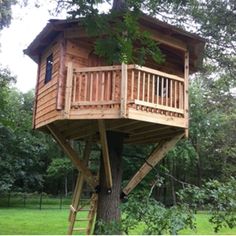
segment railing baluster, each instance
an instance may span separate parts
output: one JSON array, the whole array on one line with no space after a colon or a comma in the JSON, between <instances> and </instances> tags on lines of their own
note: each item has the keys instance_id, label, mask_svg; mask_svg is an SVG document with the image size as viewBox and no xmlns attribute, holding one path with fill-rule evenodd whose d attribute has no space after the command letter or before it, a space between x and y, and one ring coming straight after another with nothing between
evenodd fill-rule
<instances>
[{"instance_id":1,"label":"railing baluster","mask_svg":"<svg viewBox=\"0 0 236 236\"><path fill-rule=\"evenodd\" d=\"M134 98L134 70L132 70L131 75L131 100L135 99Z\"/></svg>"},{"instance_id":2,"label":"railing baluster","mask_svg":"<svg viewBox=\"0 0 236 236\"><path fill-rule=\"evenodd\" d=\"M138 71L138 75L137 86L138 91L137 92L137 99L140 100L140 71Z\"/></svg>"},{"instance_id":3,"label":"railing baluster","mask_svg":"<svg viewBox=\"0 0 236 236\"><path fill-rule=\"evenodd\" d=\"M164 79L165 78L161 77L161 105L163 105L164 89Z\"/></svg>"},{"instance_id":4,"label":"railing baluster","mask_svg":"<svg viewBox=\"0 0 236 236\"><path fill-rule=\"evenodd\" d=\"M110 72L109 70L107 73L107 96L106 100L109 101L111 98L110 94L111 92L111 85L110 87L111 83L111 81L110 77L111 79Z\"/></svg>"},{"instance_id":5,"label":"railing baluster","mask_svg":"<svg viewBox=\"0 0 236 236\"><path fill-rule=\"evenodd\" d=\"M79 88L78 97L78 101L82 100L81 99L81 94L82 88L81 90L82 85L83 73L79 73Z\"/></svg>"},{"instance_id":6,"label":"railing baluster","mask_svg":"<svg viewBox=\"0 0 236 236\"><path fill-rule=\"evenodd\" d=\"M153 75L152 78L152 103L154 103L154 99L155 89L155 75Z\"/></svg>"},{"instance_id":7,"label":"railing baluster","mask_svg":"<svg viewBox=\"0 0 236 236\"><path fill-rule=\"evenodd\" d=\"M173 93L172 88L173 90L172 85L173 87L172 80L171 78L170 83L170 107L173 107L172 100L172 98L173 94L171 93Z\"/></svg>"},{"instance_id":8,"label":"railing baluster","mask_svg":"<svg viewBox=\"0 0 236 236\"><path fill-rule=\"evenodd\" d=\"M89 101L92 101L93 89L93 78L94 72L91 72L90 77L90 88L89 97Z\"/></svg>"},{"instance_id":9,"label":"railing baluster","mask_svg":"<svg viewBox=\"0 0 236 236\"><path fill-rule=\"evenodd\" d=\"M174 81L174 108L177 108L177 100L178 99L177 92L177 81Z\"/></svg>"},{"instance_id":10,"label":"railing baluster","mask_svg":"<svg viewBox=\"0 0 236 236\"><path fill-rule=\"evenodd\" d=\"M142 83L143 81L142 92L142 100L145 101L145 86L146 78L146 74L147 73L143 72L143 78Z\"/></svg>"},{"instance_id":11,"label":"railing baluster","mask_svg":"<svg viewBox=\"0 0 236 236\"><path fill-rule=\"evenodd\" d=\"M180 104L179 108L182 109L183 109L183 93L182 84L183 83L179 82L179 88L180 100Z\"/></svg>"},{"instance_id":12,"label":"railing baluster","mask_svg":"<svg viewBox=\"0 0 236 236\"><path fill-rule=\"evenodd\" d=\"M101 95L101 101L104 101L104 93L105 79L105 72L102 72L102 82Z\"/></svg>"},{"instance_id":13,"label":"railing baluster","mask_svg":"<svg viewBox=\"0 0 236 236\"><path fill-rule=\"evenodd\" d=\"M157 77L156 86L157 100L157 104L159 104L159 94L160 96L159 91L160 79L158 75Z\"/></svg>"},{"instance_id":14,"label":"railing baluster","mask_svg":"<svg viewBox=\"0 0 236 236\"><path fill-rule=\"evenodd\" d=\"M116 71L113 71L112 76L112 99L114 102L115 98L115 93L116 83L115 85L116 81Z\"/></svg>"},{"instance_id":15,"label":"railing baluster","mask_svg":"<svg viewBox=\"0 0 236 236\"><path fill-rule=\"evenodd\" d=\"M85 82L84 95L84 101L87 101L87 92L88 86L87 88L88 82L88 73L85 73Z\"/></svg>"},{"instance_id":16,"label":"railing baluster","mask_svg":"<svg viewBox=\"0 0 236 236\"><path fill-rule=\"evenodd\" d=\"M169 79L166 78L166 106L169 106Z\"/></svg>"},{"instance_id":17,"label":"railing baluster","mask_svg":"<svg viewBox=\"0 0 236 236\"><path fill-rule=\"evenodd\" d=\"M95 72L96 76L96 83L95 96L95 101L98 101L98 97L99 85L99 72Z\"/></svg>"},{"instance_id":18,"label":"railing baluster","mask_svg":"<svg viewBox=\"0 0 236 236\"><path fill-rule=\"evenodd\" d=\"M77 85L77 77L75 74L73 80L73 86L72 84L73 88L73 100L72 102L73 104L76 100L76 91L77 87L76 89Z\"/></svg>"},{"instance_id":19,"label":"railing baluster","mask_svg":"<svg viewBox=\"0 0 236 236\"><path fill-rule=\"evenodd\" d=\"M148 85L147 90L147 100L149 103L150 93L149 95L150 91L150 73L148 73L148 78L147 87Z\"/></svg>"}]
</instances>

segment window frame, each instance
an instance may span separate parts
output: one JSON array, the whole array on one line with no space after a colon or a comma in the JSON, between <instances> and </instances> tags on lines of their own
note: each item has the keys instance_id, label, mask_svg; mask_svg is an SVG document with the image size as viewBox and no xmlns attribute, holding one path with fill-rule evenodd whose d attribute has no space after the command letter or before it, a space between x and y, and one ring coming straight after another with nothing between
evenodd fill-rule
<instances>
[{"instance_id":1,"label":"window frame","mask_svg":"<svg viewBox=\"0 0 236 236\"><path fill-rule=\"evenodd\" d=\"M53 64L53 53L52 53L47 57L46 62L46 68L45 75L44 84L46 84L52 80Z\"/></svg>"}]
</instances>

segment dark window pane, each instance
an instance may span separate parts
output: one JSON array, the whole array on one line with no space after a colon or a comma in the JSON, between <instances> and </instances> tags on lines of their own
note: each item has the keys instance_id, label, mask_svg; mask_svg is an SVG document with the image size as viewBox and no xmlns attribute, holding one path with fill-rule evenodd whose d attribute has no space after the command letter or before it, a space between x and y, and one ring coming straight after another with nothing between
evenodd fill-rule
<instances>
[{"instance_id":1,"label":"dark window pane","mask_svg":"<svg viewBox=\"0 0 236 236\"><path fill-rule=\"evenodd\" d=\"M52 78L53 61L53 54L51 54L51 55L47 57L46 68L45 80L45 84L49 82Z\"/></svg>"}]
</instances>

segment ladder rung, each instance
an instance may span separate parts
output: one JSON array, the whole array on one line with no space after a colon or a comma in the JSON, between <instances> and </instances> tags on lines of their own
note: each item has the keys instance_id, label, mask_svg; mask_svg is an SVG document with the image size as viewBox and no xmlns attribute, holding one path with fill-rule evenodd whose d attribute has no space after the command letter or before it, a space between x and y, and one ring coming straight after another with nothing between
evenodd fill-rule
<instances>
[{"instance_id":1,"label":"ladder rung","mask_svg":"<svg viewBox=\"0 0 236 236\"><path fill-rule=\"evenodd\" d=\"M82 211L90 211L90 209L81 209L77 212Z\"/></svg>"},{"instance_id":2,"label":"ladder rung","mask_svg":"<svg viewBox=\"0 0 236 236\"><path fill-rule=\"evenodd\" d=\"M75 220L76 221L89 221L91 219L89 218L83 218Z\"/></svg>"},{"instance_id":3,"label":"ladder rung","mask_svg":"<svg viewBox=\"0 0 236 236\"><path fill-rule=\"evenodd\" d=\"M73 213L77 212L75 208L71 205L70 204L70 209Z\"/></svg>"},{"instance_id":4,"label":"ladder rung","mask_svg":"<svg viewBox=\"0 0 236 236\"><path fill-rule=\"evenodd\" d=\"M73 231L80 231L87 230L87 228L74 228Z\"/></svg>"}]
</instances>

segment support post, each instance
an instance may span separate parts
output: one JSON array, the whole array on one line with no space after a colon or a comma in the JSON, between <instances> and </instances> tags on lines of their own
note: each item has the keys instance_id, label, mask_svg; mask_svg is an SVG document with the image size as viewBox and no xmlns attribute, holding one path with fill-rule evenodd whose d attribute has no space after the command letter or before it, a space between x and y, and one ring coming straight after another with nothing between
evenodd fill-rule
<instances>
[{"instance_id":1,"label":"support post","mask_svg":"<svg viewBox=\"0 0 236 236\"><path fill-rule=\"evenodd\" d=\"M67 141L56 128L55 125L51 124L49 125L47 125L47 127L52 134L54 138L58 143L64 151L68 156L77 169L85 176L85 179L92 188L93 189L95 189L97 185L97 183L94 177L91 172L87 167L84 162L85 161L80 160L77 153L76 152Z\"/></svg>"},{"instance_id":2,"label":"support post","mask_svg":"<svg viewBox=\"0 0 236 236\"><path fill-rule=\"evenodd\" d=\"M185 137L187 138L189 134L189 101L189 51L185 51L184 56L184 118L186 122Z\"/></svg>"},{"instance_id":3,"label":"support post","mask_svg":"<svg viewBox=\"0 0 236 236\"><path fill-rule=\"evenodd\" d=\"M102 150L103 161L104 165L105 175L107 187L109 189L113 188L112 187L112 176L110 163L109 154L108 146L107 142L107 138L105 124L104 120L98 120L98 126L100 135L100 139Z\"/></svg>"},{"instance_id":4,"label":"support post","mask_svg":"<svg viewBox=\"0 0 236 236\"><path fill-rule=\"evenodd\" d=\"M151 154L146 161L132 178L127 185L123 190L124 195L128 195L142 180L153 168L175 145L184 135L184 133L181 133L175 136L170 139L164 140L160 142Z\"/></svg>"},{"instance_id":5,"label":"support post","mask_svg":"<svg viewBox=\"0 0 236 236\"><path fill-rule=\"evenodd\" d=\"M122 74L121 79L121 108L120 106L121 112L121 117L127 117L127 85L128 79L127 64L123 63L122 62L121 70Z\"/></svg>"},{"instance_id":6,"label":"support post","mask_svg":"<svg viewBox=\"0 0 236 236\"><path fill-rule=\"evenodd\" d=\"M56 109L58 110L62 110L63 108L63 99L62 95L63 91L63 83L65 79L64 73L65 59L65 41L62 37L59 41L60 53L60 64L58 80L57 87L57 92L56 105Z\"/></svg>"},{"instance_id":7,"label":"support post","mask_svg":"<svg viewBox=\"0 0 236 236\"><path fill-rule=\"evenodd\" d=\"M67 72L66 83L65 100L65 106L64 110L65 114L65 118L69 118L71 105L72 93L73 76L73 66L72 62L70 62L68 63Z\"/></svg>"}]
</instances>

